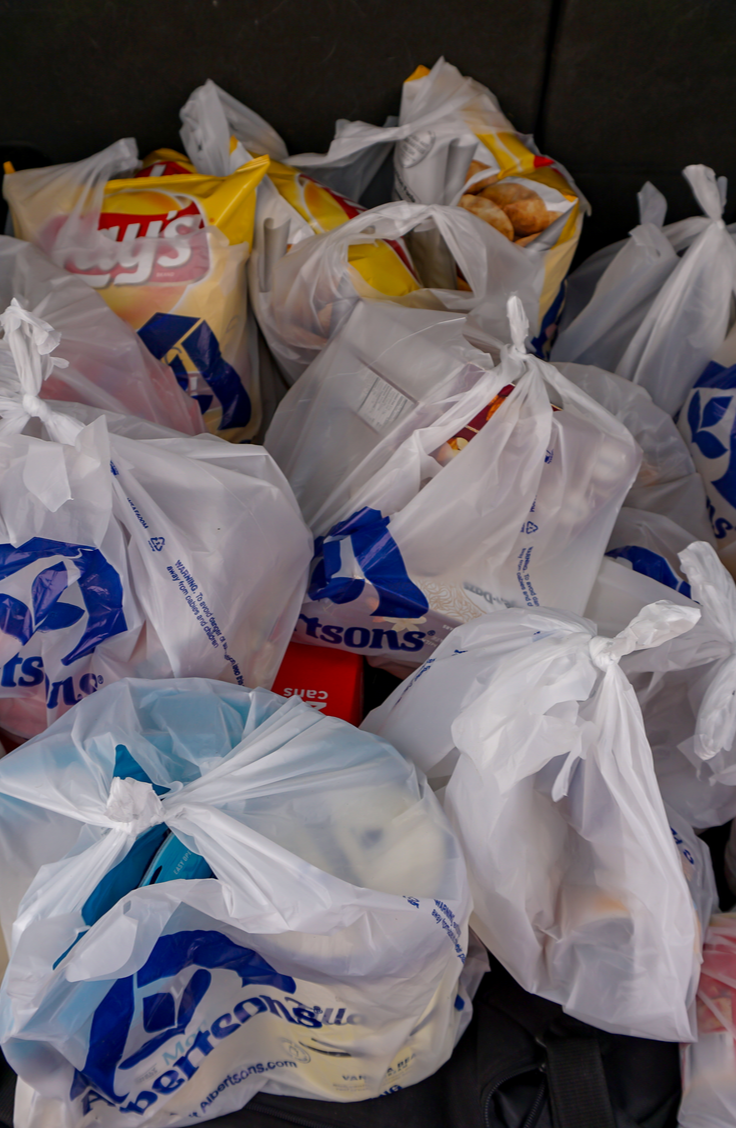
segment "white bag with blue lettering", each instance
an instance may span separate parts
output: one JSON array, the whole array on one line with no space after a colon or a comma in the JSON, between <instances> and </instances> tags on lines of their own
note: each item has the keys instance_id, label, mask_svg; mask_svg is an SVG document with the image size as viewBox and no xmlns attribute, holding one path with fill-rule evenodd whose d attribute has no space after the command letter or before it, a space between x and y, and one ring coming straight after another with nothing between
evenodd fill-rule
<instances>
[{"instance_id":1,"label":"white bag with blue lettering","mask_svg":"<svg viewBox=\"0 0 736 1128\"><path fill-rule=\"evenodd\" d=\"M654 647L688 631L699 618L698 609L662 602L648 606L613 640L597 636L591 622L552 609L507 609L457 628L430 659L365 719L363 727L383 737L446 786L442 803L461 841L467 862L474 905L473 929L525 989L558 1002L573 1016L610 1032L684 1042L695 1036L688 1011L698 985L700 927L656 781L637 699L619 663L625 654Z\"/></svg>"},{"instance_id":2,"label":"white bag with blue lettering","mask_svg":"<svg viewBox=\"0 0 736 1128\"><path fill-rule=\"evenodd\" d=\"M582 613L616 516L637 471L642 454L627 428L550 366L523 350L528 325L520 301L512 297L509 306L514 345L504 347L500 364L491 370L467 344L463 366L461 346L436 341L436 327L422 339L398 323L407 311L397 310L393 336L365 333L372 320L369 310L357 311L340 337L280 404L266 442L293 486L316 539L311 579L296 635L306 641L418 665L457 624L505 605L555 606ZM352 341L373 341L374 352L347 356ZM428 365L417 361L421 347L431 354L433 341L437 350ZM385 345L377 356L376 339Z\"/></svg>"},{"instance_id":3,"label":"white bag with blue lettering","mask_svg":"<svg viewBox=\"0 0 736 1128\"><path fill-rule=\"evenodd\" d=\"M102 684L127 676L210 676L251 685L271 685L288 642L304 591L312 541L289 486L269 455L260 447L232 444L204 435L188 437L146 421L106 414L89 407L41 400L38 395L45 378L63 361L52 356L59 334L14 302L0 317L4 335L0 349L0 725L23 738L42 731L50 721Z\"/></svg>"},{"instance_id":4,"label":"white bag with blue lettering","mask_svg":"<svg viewBox=\"0 0 736 1128\"><path fill-rule=\"evenodd\" d=\"M721 346L717 349L688 394L679 415L679 427L705 485L709 513L720 558L732 573L736 575L736 325Z\"/></svg>"},{"instance_id":5,"label":"white bag with blue lettering","mask_svg":"<svg viewBox=\"0 0 736 1128\"><path fill-rule=\"evenodd\" d=\"M361 1100L420 1081L441 1066L470 1020L472 994L487 964L480 952L467 959L470 897L460 846L424 777L390 745L290 698L211 681L190 680L121 681L86 699L42 735L0 762L0 857L5 879L0 894L2 921L12 952L0 999L0 1039L5 1054L27 1086L16 1128L92 1124L114 1128L133 1123L171 1128L238 1110L258 1091L345 1101Z\"/></svg>"}]
</instances>

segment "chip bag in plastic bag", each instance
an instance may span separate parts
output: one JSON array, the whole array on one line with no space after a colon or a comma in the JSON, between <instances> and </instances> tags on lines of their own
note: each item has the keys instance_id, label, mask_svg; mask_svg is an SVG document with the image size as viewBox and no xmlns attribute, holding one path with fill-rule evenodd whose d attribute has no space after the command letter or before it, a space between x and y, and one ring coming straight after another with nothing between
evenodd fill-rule
<instances>
[{"instance_id":1,"label":"chip bag in plastic bag","mask_svg":"<svg viewBox=\"0 0 736 1128\"><path fill-rule=\"evenodd\" d=\"M514 345L504 347L499 366L462 339L463 320L380 302L356 306L347 325L280 404L265 443L291 482L316 539L310 585L297 628L298 637L315 644L342 647L375 656L393 651L393 659L416 664L426 658L456 624L509 604L562 606L581 614L599 567L615 518L637 471L642 454L627 429L550 365L525 352L523 344L528 326L518 297L508 301Z\"/></svg>"},{"instance_id":2,"label":"chip bag in plastic bag","mask_svg":"<svg viewBox=\"0 0 736 1128\"><path fill-rule=\"evenodd\" d=\"M440 58L431 70L420 65L403 85L399 124L406 136L396 144L394 159L396 192L400 198L414 202L460 205L501 232L508 239L530 248L536 265L536 289L538 308L531 320L535 349L546 351L565 295L561 287L576 249L587 204L567 171L551 158L540 155L531 136L519 134L505 116L492 92Z\"/></svg>"},{"instance_id":3,"label":"chip bag in plastic bag","mask_svg":"<svg viewBox=\"0 0 736 1128\"><path fill-rule=\"evenodd\" d=\"M424 777L389 744L292 698L201 679L150 681L129 680L107 687L0 764L0 858L13 874L0 893L0 914L13 951L0 998L0 1038L4 1052L25 1083L25 1114L17 1127L87 1122L115 1128L130 1122L160 1128L212 1119L241 1108L257 1091L355 1102L420 1081L444 1064L471 1017L471 998L488 961L469 950L467 873L458 842Z\"/></svg>"},{"instance_id":4,"label":"chip bag in plastic bag","mask_svg":"<svg viewBox=\"0 0 736 1128\"><path fill-rule=\"evenodd\" d=\"M268 166L267 157L252 161L227 177L210 177L191 172L177 155L167 151L163 162L154 153L142 179L132 175L138 166L136 143L128 138L77 164L6 173L2 189L9 204L16 235L37 245L65 270L78 274L102 295L114 311L137 331L154 356L170 364L181 386L197 399L209 430L236 442L253 437L261 421L258 385L252 380L247 325L246 262L252 246L256 188ZM183 171L170 172L172 160Z\"/></svg>"},{"instance_id":5,"label":"chip bag in plastic bag","mask_svg":"<svg viewBox=\"0 0 736 1128\"><path fill-rule=\"evenodd\" d=\"M305 366L293 357L281 334L273 330L272 279L274 264L292 247L317 234L334 230L366 210L355 201L296 167L299 157L287 158L284 143L264 121L210 81L195 90L181 112L183 124L181 135L189 156L201 173L224 175L249 159L251 154L265 152L272 156L268 171L258 190L253 253L249 265L250 298L261 328L281 368L291 382L298 377ZM420 288L420 282L402 237L358 241L347 248L347 261L367 287L389 298L400 298ZM290 310L297 331L301 323L298 309Z\"/></svg>"},{"instance_id":6,"label":"chip bag in plastic bag","mask_svg":"<svg viewBox=\"0 0 736 1128\"><path fill-rule=\"evenodd\" d=\"M32 245L22 240L0 236L0 309L5 309L15 297L21 306L51 325L59 338L54 356L67 362L64 367L55 366L38 392L43 399L73 401L120 414L129 414L193 436L205 430L199 406L180 387L170 367L153 357L140 338L81 278L64 271Z\"/></svg>"},{"instance_id":7,"label":"chip bag in plastic bag","mask_svg":"<svg viewBox=\"0 0 736 1128\"><path fill-rule=\"evenodd\" d=\"M59 363L52 353L58 339L51 327L13 302L0 318L4 334L0 348L0 725L22 736L30 736L100 686L126 676L167 677L208 676L250 685L269 685L277 671L294 626L304 592L312 542L290 488L270 456L260 446L228 444L207 434L189 437L148 422L67 403L50 403L37 397L44 378Z\"/></svg>"}]
</instances>

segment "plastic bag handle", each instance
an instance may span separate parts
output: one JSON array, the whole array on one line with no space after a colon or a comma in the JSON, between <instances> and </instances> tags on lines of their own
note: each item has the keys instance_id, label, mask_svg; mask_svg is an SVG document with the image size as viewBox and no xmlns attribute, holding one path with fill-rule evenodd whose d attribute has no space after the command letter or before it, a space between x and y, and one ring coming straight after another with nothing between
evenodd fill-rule
<instances>
[{"instance_id":1,"label":"plastic bag handle","mask_svg":"<svg viewBox=\"0 0 736 1128\"><path fill-rule=\"evenodd\" d=\"M55 441L73 446L84 425L80 421L54 411L39 395L44 382L55 368L68 367L68 360L50 355L57 346L61 336L52 326L21 306L17 299L13 298L9 306L0 316L0 328L13 358L15 380L11 375L0 389L0 437L19 434L32 417L39 417Z\"/></svg>"},{"instance_id":2,"label":"plastic bag handle","mask_svg":"<svg viewBox=\"0 0 736 1128\"><path fill-rule=\"evenodd\" d=\"M683 170L683 175L688 182L698 204L706 216L715 222L721 220L725 202L721 192L721 188L713 170L707 166L701 164L686 166ZM718 180L725 181L725 177Z\"/></svg>"}]
</instances>

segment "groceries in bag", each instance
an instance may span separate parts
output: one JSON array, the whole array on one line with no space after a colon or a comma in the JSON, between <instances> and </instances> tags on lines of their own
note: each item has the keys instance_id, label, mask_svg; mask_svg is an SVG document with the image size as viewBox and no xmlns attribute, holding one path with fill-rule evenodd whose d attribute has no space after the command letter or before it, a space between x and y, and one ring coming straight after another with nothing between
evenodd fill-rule
<instances>
[{"instance_id":1,"label":"groceries in bag","mask_svg":"<svg viewBox=\"0 0 736 1128\"><path fill-rule=\"evenodd\" d=\"M700 959L700 924L656 781L636 697L618 663L623 655L640 648L654 647L691 629L699 610L661 602L647 608L615 639L597 638L593 623L550 609L506 609L455 629L430 659L365 719L363 727L387 739L445 788L443 803L465 851L475 909L473 929L525 989L560 1003L568 1013L603 1030L668 1040L689 1040L695 1035L688 1012L697 987ZM696 878L696 887L712 888L712 878ZM699 852L696 865L710 864L706 852Z\"/></svg>"},{"instance_id":2,"label":"groceries in bag","mask_svg":"<svg viewBox=\"0 0 736 1128\"><path fill-rule=\"evenodd\" d=\"M406 133L394 151L395 186L398 197L412 202L460 205L529 252L535 263L537 308L530 317L535 348L546 351L562 304L562 284L576 249L587 204L567 171L551 158L540 155L531 137L517 133L489 90L440 58L430 70L420 65L403 85L398 128Z\"/></svg>"},{"instance_id":3,"label":"groceries in bag","mask_svg":"<svg viewBox=\"0 0 736 1128\"><path fill-rule=\"evenodd\" d=\"M684 577L690 588L692 604L700 609L701 619L692 631L653 650L640 652L624 657L622 664L635 689L639 699L661 791L666 802L697 829L724 824L736 815L736 748L736 711L733 698L734 644L736 637L736 586L710 545L697 541L680 552L678 574Z\"/></svg>"},{"instance_id":4,"label":"groceries in bag","mask_svg":"<svg viewBox=\"0 0 736 1128\"><path fill-rule=\"evenodd\" d=\"M111 311L107 305L80 277L70 274L54 264L33 245L17 239L0 236L0 309L5 309L14 298L26 309L51 325L59 338L55 351L56 357L67 362L64 368L55 366L39 391L43 399L74 401L108 411L135 416L190 435L201 433L204 429L199 406L180 387L170 367L155 359L135 332Z\"/></svg>"},{"instance_id":5,"label":"groceries in bag","mask_svg":"<svg viewBox=\"0 0 736 1128\"><path fill-rule=\"evenodd\" d=\"M507 302L514 293L521 299L528 318L535 315L534 265L522 251L462 209L400 202L382 205L362 213L333 230L301 241L275 263L270 282L269 305L261 307L261 323L266 337L280 361L288 354L297 374L310 364L362 301L383 302L394 301L408 310L427 309L475 315L482 338L508 340ZM442 277L409 294L392 298L374 277L364 277L350 261L359 247L369 248L382 241L394 242L410 234L422 236L431 248L432 240L440 237L452 261L461 269L467 285L461 290L447 284L453 280Z\"/></svg>"},{"instance_id":6,"label":"groceries in bag","mask_svg":"<svg viewBox=\"0 0 736 1128\"><path fill-rule=\"evenodd\" d=\"M265 443L291 483L316 539L310 585L297 627L297 638L320 645L339 646L375 657L391 652L392 660L420 664L458 623L510 604L563 606L577 613L583 612L617 513L637 471L641 453L627 429L554 369L523 350L527 324L518 298L509 303L515 345L504 348L498 367L464 340L460 324L387 306L359 306L341 333L280 404ZM384 342L377 359L375 340Z\"/></svg>"},{"instance_id":7,"label":"groceries in bag","mask_svg":"<svg viewBox=\"0 0 736 1128\"><path fill-rule=\"evenodd\" d=\"M14 877L0 895L3 928L13 947L0 1001L0 1039L4 1053L29 1088L27 1128L55 1110L58 1123L93 1121L114 1128L133 1119L152 1128L187 1124L238 1110L258 1091L354 1102L421 1080L444 1063L470 1019L472 994L488 963L468 948L469 893L462 854L438 803L421 774L388 744L292 699L209 680L120 681L83 702L42 736L0 763L1 852ZM167 868L161 841L187 864L188 881Z\"/></svg>"},{"instance_id":8,"label":"groceries in bag","mask_svg":"<svg viewBox=\"0 0 736 1128\"><path fill-rule=\"evenodd\" d=\"M181 135L187 151L201 173L224 176L256 154L267 153L271 158L268 172L258 189L253 251L249 265L250 298L261 328L282 371L291 383L304 369L288 340L274 325L272 285L275 263L292 247L317 234L333 230L367 210L344 194L300 170L297 157L287 160L285 145L268 124L210 81L195 90L181 112L183 124ZM371 290L390 298L399 298L418 290L421 285L404 241L400 238L357 242L347 248L347 262ZM296 333L307 313L296 308L290 311ZM327 170L322 161L316 173Z\"/></svg>"},{"instance_id":9,"label":"groceries in bag","mask_svg":"<svg viewBox=\"0 0 736 1128\"><path fill-rule=\"evenodd\" d=\"M683 1095L678 1115L679 1128L704 1128L711 1125L725 1128L736 1123L736 917L733 912L713 915L703 950L703 964L697 996L697 1040L683 1049L682 1066Z\"/></svg>"},{"instance_id":10,"label":"groceries in bag","mask_svg":"<svg viewBox=\"0 0 736 1128\"><path fill-rule=\"evenodd\" d=\"M36 244L61 267L84 278L139 335L155 357L170 364L181 386L197 400L208 429L235 442L251 438L260 424L259 390L251 379L247 322L246 263L252 245L256 187L269 167L267 157L251 162L227 177L207 177L185 171L157 175L133 176L138 164L136 143L128 138L77 164L17 172L6 170L3 186L17 236Z\"/></svg>"},{"instance_id":11,"label":"groceries in bag","mask_svg":"<svg viewBox=\"0 0 736 1128\"><path fill-rule=\"evenodd\" d=\"M190 438L148 422L37 398L45 376L53 371L58 334L13 302L0 319L5 334L0 347L1 523L0 611L2 615L0 725L21 736L31 735L98 687L128 675L168 677L210 676L248 685L270 685L285 651L303 595L312 542L284 476L263 448L228 444L207 435Z\"/></svg>"}]
</instances>

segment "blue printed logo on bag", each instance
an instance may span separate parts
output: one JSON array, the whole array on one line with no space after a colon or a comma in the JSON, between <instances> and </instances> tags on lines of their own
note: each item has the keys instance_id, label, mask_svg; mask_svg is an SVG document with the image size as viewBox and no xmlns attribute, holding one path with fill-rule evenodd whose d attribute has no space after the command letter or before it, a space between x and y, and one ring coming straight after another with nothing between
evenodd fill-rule
<instances>
[{"instance_id":1,"label":"blue printed logo on bag","mask_svg":"<svg viewBox=\"0 0 736 1128\"><path fill-rule=\"evenodd\" d=\"M101 679L89 672L87 660L100 644L128 630L123 608L123 587L120 576L99 549L36 537L17 547L7 543L0 547L0 696L15 696L33 690L36 696L45 682L45 705L49 711L69 706L97 689ZM50 681L45 671L43 654L53 647L55 652L60 648L58 663L67 673L61 679Z\"/></svg>"},{"instance_id":2,"label":"blue printed logo on bag","mask_svg":"<svg viewBox=\"0 0 736 1128\"><path fill-rule=\"evenodd\" d=\"M692 389L680 412L679 427L686 441L696 467L703 479L707 496L709 513L719 551L736 540L736 365L726 367L713 360L706 368Z\"/></svg>"}]
</instances>

